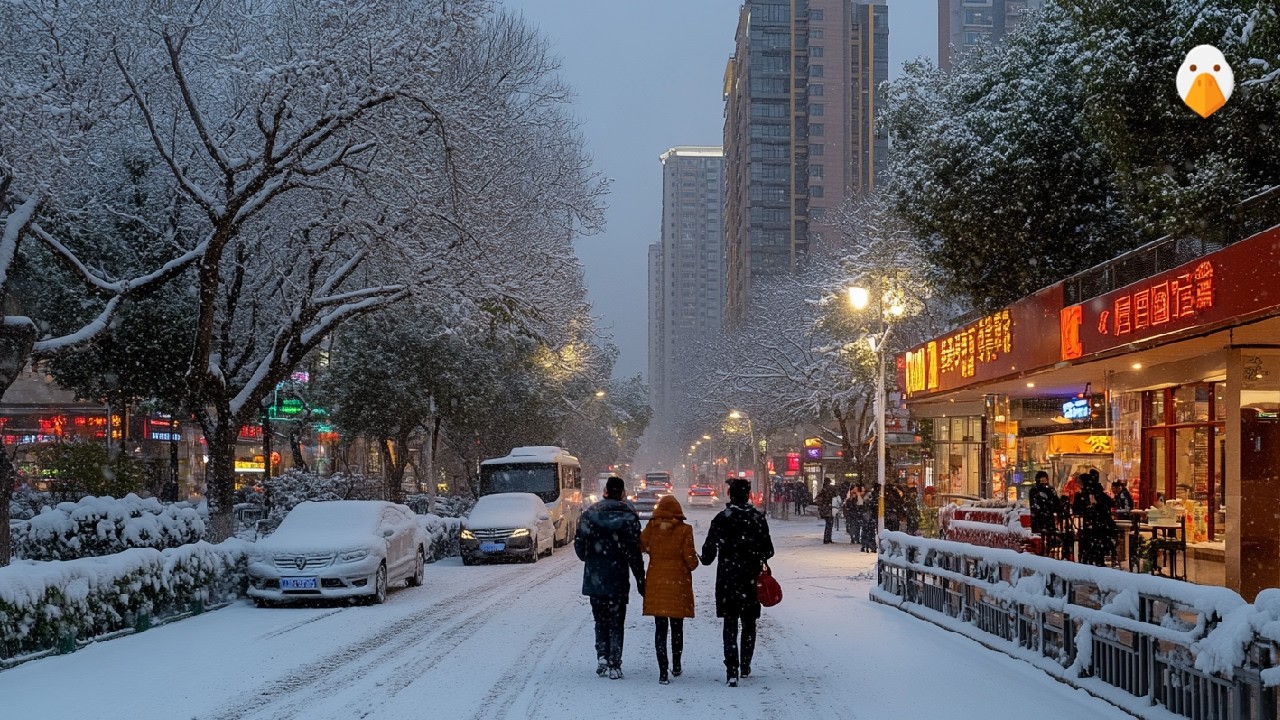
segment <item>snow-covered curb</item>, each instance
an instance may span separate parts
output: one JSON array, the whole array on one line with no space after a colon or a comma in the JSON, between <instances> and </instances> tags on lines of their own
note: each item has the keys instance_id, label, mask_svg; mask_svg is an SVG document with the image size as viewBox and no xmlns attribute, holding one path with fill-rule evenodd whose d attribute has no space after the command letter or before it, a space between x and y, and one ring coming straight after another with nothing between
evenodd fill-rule
<instances>
[{"instance_id":1,"label":"snow-covered curb","mask_svg":"<svg viewBox=\"0 0 1280 720\"><path fill-rule=\"evenodd\" d=\"M245 579L245 560L250 543L230 539L217 545L201 542L165 550L137 548L108 556L56 562L17 561L0 569L0 668L53 652L69 652L79 645L128 631L144 630L158 621L203 610L242 595Z\"/></svg>"}]
</instances>

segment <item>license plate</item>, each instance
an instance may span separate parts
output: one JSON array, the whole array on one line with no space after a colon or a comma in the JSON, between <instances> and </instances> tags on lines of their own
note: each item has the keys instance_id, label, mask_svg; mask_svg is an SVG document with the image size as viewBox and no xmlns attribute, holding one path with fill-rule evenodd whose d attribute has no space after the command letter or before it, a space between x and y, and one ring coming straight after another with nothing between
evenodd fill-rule
<instances>
[{"instance_id":1,"label":"license plate","mask_svg":"<svg viewBox=\"0 0 1280 720\"><path fill-rule=\"evenodd\" d=\"M285 577L280 579L280 590L311 590L318 589L318 582L316 577Z\"/></svg>"},{"instance_id":2,"label":"license plate","mask_svg":"<svg viewBox=\"0 0 1280 720\"><path fill-rule=\"evenodd\" d=\"M480 543L480 550L487 553L500 552L505 549L505 543Z\"/></svg>"}]
</instances>

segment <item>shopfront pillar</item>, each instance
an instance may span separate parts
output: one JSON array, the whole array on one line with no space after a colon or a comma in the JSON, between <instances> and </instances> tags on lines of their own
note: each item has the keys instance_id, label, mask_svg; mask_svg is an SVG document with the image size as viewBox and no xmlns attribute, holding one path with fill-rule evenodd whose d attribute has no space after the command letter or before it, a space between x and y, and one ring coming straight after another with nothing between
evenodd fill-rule
<instances>
[{"instance_id":1,"label":"shopfront pillar","mask_svg":"<svg viewBox=\"0 0 1280 720\"><path fill-rule=\"evenodd\" d=\"M1251 602L1262 589L1280 586L1280 416L1280 354L1258 349L1238 348L1230 353L1227 365L1228 404L1227 409L1227 508L1226 559L1227 585Z\"/></svg>"}]
</instances>

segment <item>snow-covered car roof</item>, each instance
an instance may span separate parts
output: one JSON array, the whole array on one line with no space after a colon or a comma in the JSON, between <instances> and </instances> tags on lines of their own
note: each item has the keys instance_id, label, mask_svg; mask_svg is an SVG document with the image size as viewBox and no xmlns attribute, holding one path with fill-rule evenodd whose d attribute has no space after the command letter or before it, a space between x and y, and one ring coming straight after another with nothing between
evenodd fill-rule
<instances>
[{"instance_id":1,"label":"snow-covered car roof","mask_svg":"<svg viewBox=\"0 0 1280 720\"><path fill-rule=\"evenodd\" d=\"M511 528L536 526L539 516L547 514L546 506L538 496L531 493L499 493L480 497L465 521L465 526L471 529L484 528Z\"/></svg>"},{"instance_id":2,"label":"snow-covered car roof","mask_svg":"<svg viewBox=\"0 0 1280 720\"><path fill-rule=\"evenodd\" d=\"M382 540L377 534L378 524L385 509L398 508L411 513L407 507L377 500L340 500L319 502L308 501L299 504L290 511L277 529L268 537L258 541L259 546L270 549L311 550L336 549Z\"/></svg>"}]
</instances>

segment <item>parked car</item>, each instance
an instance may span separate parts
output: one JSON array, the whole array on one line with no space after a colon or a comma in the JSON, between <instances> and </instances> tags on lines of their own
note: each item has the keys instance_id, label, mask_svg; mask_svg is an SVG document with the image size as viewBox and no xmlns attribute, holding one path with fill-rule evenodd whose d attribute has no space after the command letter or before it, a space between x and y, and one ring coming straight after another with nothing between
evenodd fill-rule
<instances>
[{"instance_id":1,"label":"parked car","mask_svg":"<svg viewBox=\"0 0 1280 720\"><path fill-rule=\"evenodd\" d=\"M464 565L472 565L483 560L516 558L535 563L541 555L552 556L556 533L544 501L533 493L498 493L480 497L463 523L460 533L460 549Z\"/></svg>"},{"instance_id":2,"label":"parked car","mask_svg":"<svg viewBox=\"0 0 1280 720\"><path fill-rule=\"evenodd\" d=\"M666 490L659 487L657 488L650 488L638 491L631 499L632 504L637 512L641 520L646 520L652 517L653 512L661 497L672 494Z\"/></svg>"},{"instance_id":3,"label":"parked car","mask_svg":"<svg viewBox=\"0 0 1280 720\"><path fill-rule=\"evenodd\" d=\"M256 542L249 555L249 594L259 606L310 598L338 598L363 597L375 604L385 602L389 585L402 581L411 586L422 585L428 535L410 509L403 505L380 501L348 500L301 503L291 510L271 535Z\"/></svg>"},{"instance_id":4,"label":"parked car","mask_svg":"<svg viewBox=\"0 0 1280 720\"><path fill-rule=\"evenodd\" d=\"M714 506L719 500L718 496L713 486L712 485L692 485L689 490L687 503L691 506Z\"/></svg>"}]
</instances>

